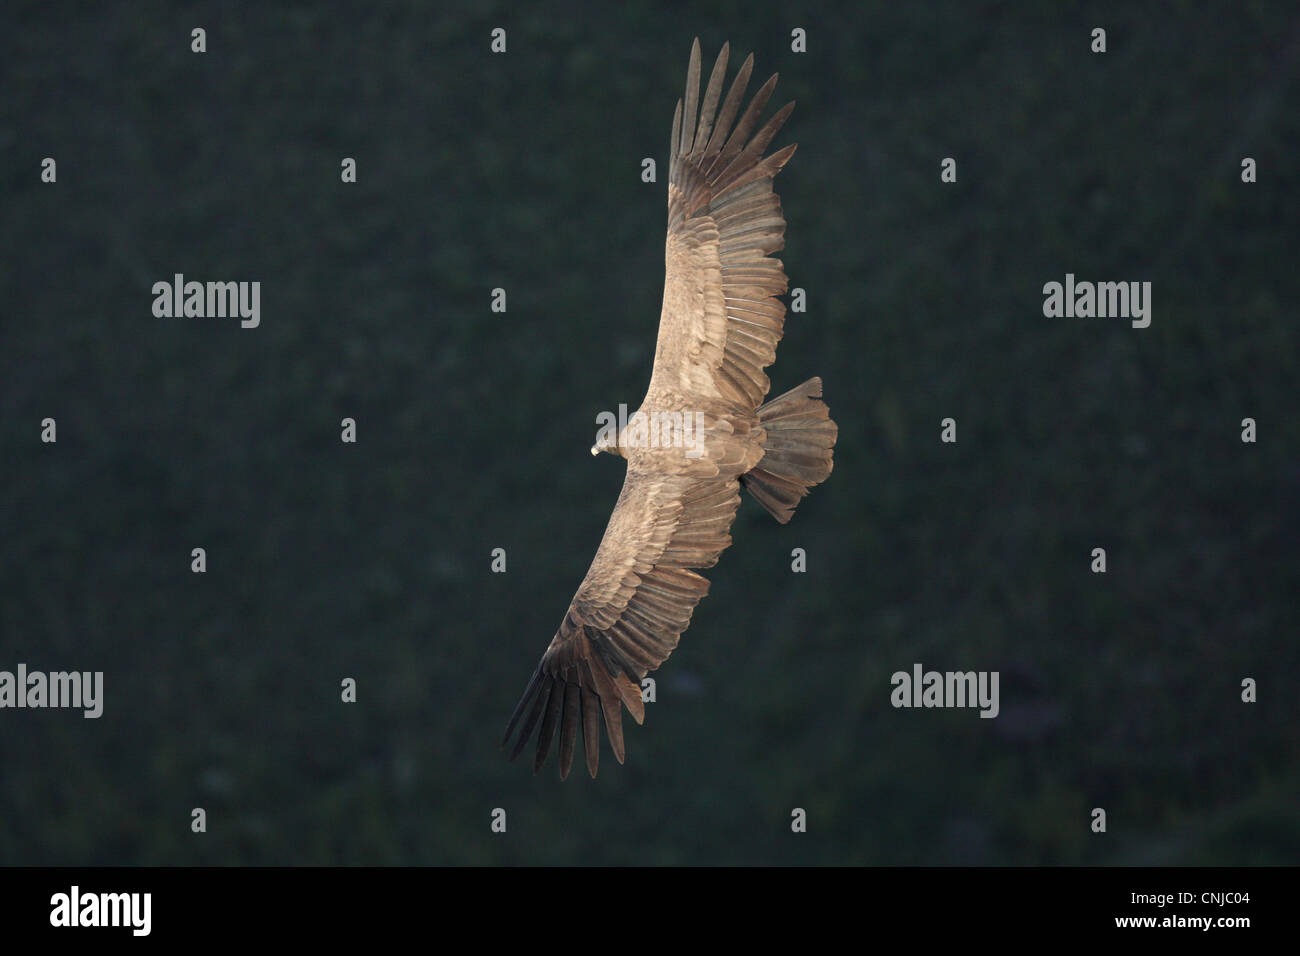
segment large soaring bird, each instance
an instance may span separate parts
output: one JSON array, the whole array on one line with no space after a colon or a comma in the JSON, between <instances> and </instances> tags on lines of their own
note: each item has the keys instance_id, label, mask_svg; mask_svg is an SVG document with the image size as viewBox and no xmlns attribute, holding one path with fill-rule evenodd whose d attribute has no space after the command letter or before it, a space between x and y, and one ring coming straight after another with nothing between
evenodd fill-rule
<instances>
[{"instance_id":1,"label":"large soaring bird","mask_svg":"<svg viewBox=\"0 0 1300 956\"><path fill-rule=\"evenodd\" d=\"M593 562L510 719L502 746L519 730L510 758L518 756L540 723L534 773L543 765L558 727L560 777L568 777L581 730L589 773L597 775L602 717L614 756L624 762L623 706L639 724L644 718L640 681L672 654L709 582L694 570L713 566L730 541L743 484L779 522L787 523L802 496L830 475L837 428L821 400L821 380L815 377L763 405L770 383L763 370L772 363L783 329L787 279L776 253L783 248L785 223L772 180L794 153L795 144L765 156L765 150L794 108L790 102L759 128L758 119L777 82L774 74L740 113L754 58L746 58L724 99L721 95L729 48L723 45L700 103L700 47L697 39L691 48L684 101L678 100L671 131L665 288L653 371L640 411L616 434L601 436L592 451L619 455L628 461L623 487ZM665 423L663 428L645 427L646 421Z\"/></svg>"}]
</instances>

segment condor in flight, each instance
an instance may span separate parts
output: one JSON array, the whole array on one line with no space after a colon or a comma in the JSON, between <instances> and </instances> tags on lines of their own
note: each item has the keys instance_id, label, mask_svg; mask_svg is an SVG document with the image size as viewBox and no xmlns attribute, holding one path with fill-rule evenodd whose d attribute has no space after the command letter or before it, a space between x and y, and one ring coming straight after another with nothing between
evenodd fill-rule
<instances>
[{"instance_id":1,"label":"condor in flight","mask_svg":"<svg viewBox=\"0 0 1300 956\"><path fill-rule=\"evenodd\" d=\"M603 435L592 450L622 456L628 464L624 484L593 562L510 719L502 746L518 731L510 759L519 754L540 724L533 772L544 764L558 727L560 777L568 777L581 731L589 773L597 775L602 717L614 756L624 762L623 706L639 724L645 717L639 682L671 655L709 583L695 569L712 567L730 542L742 484L780 522L787 523L800 499L830 474L837 429L821 399L821 380L816 377L764 404L770 383L763 370L772 363L783 329L787 279L776 253L783 248L785 223L772 180L796 150L793 144L765 156L765 150L794 108L790 102L759 127L757 121L777 82L774 74L739 112L754 60L747 57L723 99L721 95L729 48L723 45L700 103L701 58L698 38L691 49L684 102L678 101L671 132L665 287L652 377L641 408L615 436ZM647 430L646 420L689 424ZM691 442L675 441L690 425L698 422Z\"/></svg>"}]
</instances>

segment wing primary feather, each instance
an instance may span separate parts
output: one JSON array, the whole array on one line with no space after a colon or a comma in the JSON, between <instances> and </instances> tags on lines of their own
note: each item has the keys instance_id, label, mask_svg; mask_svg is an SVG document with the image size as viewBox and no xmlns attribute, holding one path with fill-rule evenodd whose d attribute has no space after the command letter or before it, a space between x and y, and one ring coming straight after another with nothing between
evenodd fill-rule
<instances>
[{"instance_id":1,"label":"wing primary feather","mask_svg":"<svg viewBox=\"0 0 1300 956\"><path fill-rule=\"evenodd\" d=\"M748 163L753 163L758 159L794 109L795 102L791 101L774 114L762 128L736 156L728 166L718 177L719 184L724 183L733 170L742 169ZM725 190L725 185L717 189L718 195Z\"/></svg>"},{"instance_id":2,"label":"wing primary feather","mask_svg":"<svg viewBox=\"0 0 1300 956\"><path fill-rule=\"evenodd\" d=\"M578 727L581 714L581 689L577 683L566 680L564 684L564 697L559 749L559 767L561 780L567 779L573 762Z\"/></svg>"},{"instance_id":3,"label":"wing primary feather","mask_svg":"<svg viewBox=\"0 0 1300 956\"><path fill-rule=\"evenodd\" d=\"M685 111L682 124L680 155L688 155L693 147L698 104L701 61L701 49L698 37L693 41L689 61L685 93Z\"/></svg>"},{"instance_id":4,"label":"wing primary feather","mask_svg":"<svg viewBox=\"0 0 1300 956\"><path fill-rule=\"evenodd\" d=\"M540 665L534 672L525 690L511 715L500 746L504 747L508 742L515 727L526 706L536 691L542 674Z\"/></svg>"},{"instance_id":5,"label":"wing primary feather","mask_svg":"<svg viewBox=\"0 0 1300 956\"><path fill-rule=\"evenodd\" d=\"M794 153L798 144L791 144L767 157L759 163L741 174L725 188L729 190L736 189L759 180L775 176L783 167ZM783 286L780 291L785 291Z\"/></svg>"},{"instance_id":6,"label":"wing primary feather","mask_svg":"<svg viewBox=\"0 0 1300 956\"><path fill-rule=\"evenodd\" d=\"M732 122L737 114L753 70L754 59L752 52L746 59L735 77L724 102L720 113L715 122L711 136L703 154L705 159L717 154L725 142Z\"/></svg>"},{"instance_id":7,"label":"wing primary feather","mask_svg":"<svg viewBox=\"0 0 1300 956\"><path fill-rule=\"evenodd\" d=\"M621 719L621 703L616 693L607 697L601 697L601 703L608 737L615 757L620 764L624 763L625 751Z\"/></svg>"},{"instance_id":8,"label":"wing primary feather","mask_svg":"<svg viewBox=\"0 0 1300 956\"><path fill-rule=\"evenodd\" d=\"M699 127L694 139L691 154L693 158L698 158L708 144L713 121L720 97L729 57L729 43L724 43L713 68L700 110Z\"/></svg>"},{"instance_id":9,"label":"wing primary feather","mask_svg":"<svg viewBox=\"0 0 1300 956\"><path fill-rule=\"evenodd\" d=\"M638 724L644 724L644 704L642 700L640 686L626 677L621 677L615 681L615 686L622 701Z\"/></svg>"},{"instance_id":10,"label":"wing primary feather","mask_svg":"<svg viewBox=\"0 0 1300 956\"><path fill-rule=\"evenodd\" d=\"M510 760L515 760L530 738L533 730L551 694L552 681L547 679L541 684L531 711L510 754Z\"/></svg>"},{"instance_id":11,"label":"wing primary feather","mask_svg":"<svg viewBox=\"0 0 1300 956\"><path fill-rule=\"evenodd\" d=\"M624 740L622 731L620 698L615 686L615 682L603 658L596 659L588 658L586 662L588 674L595 689L604 718L607 735L616 758L621 765L624 761Z\"/></svg>"},{"instance_id":12,"label":"wing primary feather","mask_svg":"<svg viewBox=\"0 0 1300 956\"><path fill-rule=\"evenodd\" d=\"M599 762L599 728L600 722L599 699L592 686L589 686L583 690L581 697L583 737L587 768L591 777L596 778Z\"/></svg>"},{"instance_id":13,"label":"wing primary feather","mask_svg":"<svg viewBox=\"0 0 1300 956\"><path fill-rule=\"evenodd\" d=\"M551 678L547 706L538 740L538 745L533 767L534 773L539 772L549 752L563 701L565 685L563 681Z\"/></svg>"},{"instance_id":14,"label":"wing primary feather","mask_svg":"<svg viewBox=\"0 0 1300 956\"><path fill-rule=\"evenodd\" d=\"M734 157L747 143L758 116L772 94L779 75L774 73L755 94L724 146L710 167L709 172L719 168L725 169Z\"/></svg>"},{"instance_id":15,"label":"wing primary feather","mask_svg":"<svg viewBox=\"0 0 1300 956\"><path fill-rule=\"evenodd\" d=\"M680 162L679 154L681 135L682 102L679 98L675 109L672 124L670 142L670 182L677 182L677 172Z\"/></svg>"}]
</instances>

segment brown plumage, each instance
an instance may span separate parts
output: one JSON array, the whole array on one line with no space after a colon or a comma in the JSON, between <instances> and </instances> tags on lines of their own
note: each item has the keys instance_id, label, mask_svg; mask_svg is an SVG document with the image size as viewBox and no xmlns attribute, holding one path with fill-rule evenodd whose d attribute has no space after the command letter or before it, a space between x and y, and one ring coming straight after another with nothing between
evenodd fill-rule
<instances>
[{"instance_id":1,"label":"brown plumage","mask_svg":"<svg viewBox=\"0 0 1300 956\"><path fill-rule=\"evenodd\" d=\"M697 38L691 49L684 102L678 101L671 132L665 289L652 378L640 412L691 415L700 424L698 456L691 457L682 443L651 445L625 429L616 440L596 447L628 459L625 482L593 562L510 719L502 746L515 736L511 760L521 752L540 723L534 772L544 764L558 727L560 776L568 777L581 730L589 773L597 775L601 720L617 761L625 760L622 708L640 724L645 717L639 682L672 654L709 582L695 570L713 566L728 545L743 484L778 521L788 522L800 498L830 474L837 429L821 399L821 381L816 377L763 405L770 384L763 369L773 362L784 324L787 279L776 253L783 247L785 223L772 180L796 150L794 145L763 155L794 107L787 103L760 127L757 121L777 82L774 74L740 111L754 58L748 57L722 98L729 48L723 46L700 102L700 46Z\"/></svg>"}]
</instances>

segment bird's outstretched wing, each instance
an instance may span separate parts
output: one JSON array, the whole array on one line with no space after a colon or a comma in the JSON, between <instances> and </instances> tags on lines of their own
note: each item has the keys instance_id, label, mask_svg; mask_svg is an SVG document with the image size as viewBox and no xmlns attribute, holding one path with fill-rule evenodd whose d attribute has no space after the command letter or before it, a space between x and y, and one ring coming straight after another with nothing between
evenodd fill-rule
<instances>
[{"instance_id":1,"label":"bird's outstretched wing","mask_svg":"<svg viewBox=\"0 0 1300 956\"><path fill-rule=\"evenodd\" d=\"M545 762L558 724L560 776L566 778L572 764L578 730L581 725L588 770L595 777L599 759L599 726L602 714L611 747L620 764L625 754L620 707L625 706L639 724L644 718L640 681L668 658L687 626L696 603L708 592L709 582L692 569L712 566L731 541L729 530L739 505L738 480L654 474L630 469L596 555L563 620L509 721L503 744L519 729L510 759L517 757L540 722L534 772Z\"/></svg>"},{"instance_id":2,"label":"bird's outstretched wing","mask_svg":"<svg viewBox=\"0 0 1300 956\"><path fill-rule=\"evenodd\" d=\"M772 180L794 153L794 143L766 156L764 152L793 110L794 102L786 104L759 128L758 120L776 85L777 74L761 86L737 120L753 67L752 55L745 60L723 100L721 93L728 62L728 46L723 45L700 103L700 49L698 39L692 45L684 100L677 103L671 133L665 287L653 373L644 405L658 407L664 394L697 402L721 401L736 414L752 414L770 388L764 368L772 363L783 329L785 306L778 297L788 289L782 262L772 255L784 246L785 222Z\"/></svg>"}]
</instances>

